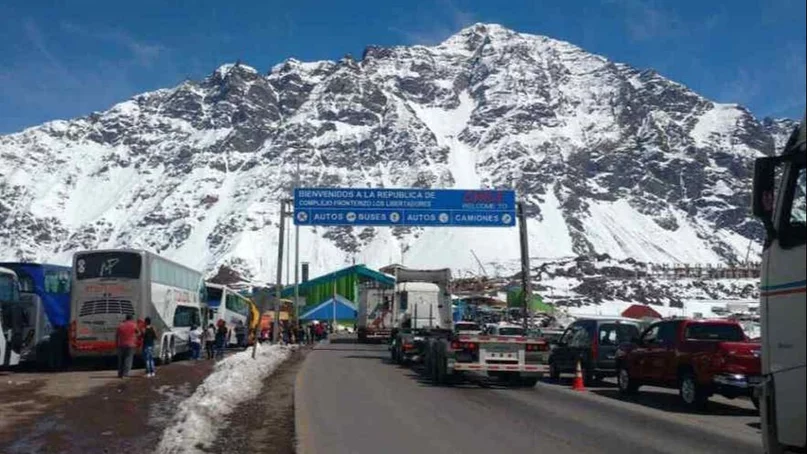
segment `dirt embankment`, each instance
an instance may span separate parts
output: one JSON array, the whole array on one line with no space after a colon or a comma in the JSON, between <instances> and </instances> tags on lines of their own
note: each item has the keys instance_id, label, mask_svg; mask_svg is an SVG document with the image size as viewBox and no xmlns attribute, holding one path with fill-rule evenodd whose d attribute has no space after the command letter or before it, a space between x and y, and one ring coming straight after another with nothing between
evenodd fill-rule
<instances>
[{"instance_id":1,"label":"dirt embankment","mask_svg":"<svg viewBox=\"0 0 807 454\"><path fill-rule=\"evenodd\" d=\"M213 369L213 361L180 361L164 367L158 367L157 378L144 378L142 369L133 371L131 379L117 379L115 370L90 370L56 373L6 373L0 377L0 445L4 454L25 453L72 453L153 452L166 425L171 421L178 403L189 396Z\"/></svg>"}]
</instances>

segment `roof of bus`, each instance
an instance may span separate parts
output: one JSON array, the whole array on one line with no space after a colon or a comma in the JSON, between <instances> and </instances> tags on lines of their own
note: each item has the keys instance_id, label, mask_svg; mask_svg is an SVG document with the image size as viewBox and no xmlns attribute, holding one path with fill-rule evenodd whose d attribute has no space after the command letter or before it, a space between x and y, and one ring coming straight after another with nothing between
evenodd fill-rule
<instances>
[{"instance_id":1,"label":"roof of bus","mask_svg":"<svg viewBox=\"0 0 807 454\"><path fill-rule=\"evenodd\" d=\"M50 264L44 263L22 262L0 262L0 267L4 267L12 269L24 266L29 267L38 267L57 268L65 270L70 270L71 268L70 266Z\"/></svg>"},{"instance_id":2,"label":"roof of bus","mask_svg":"<svg viewBox=\"0 0 807 454\"><path fill-rule=\"evenodd\" d=\"M155 253L142 249L119 248L121 249L109 249L87 250L78 251L74 253L74 258L80 254L98 253L121 252L135 253L155 257L159 259L170 263L187 269L196 273L201 273L201 271L192 268L188 266Z\"/></svg>"}]
</instances>

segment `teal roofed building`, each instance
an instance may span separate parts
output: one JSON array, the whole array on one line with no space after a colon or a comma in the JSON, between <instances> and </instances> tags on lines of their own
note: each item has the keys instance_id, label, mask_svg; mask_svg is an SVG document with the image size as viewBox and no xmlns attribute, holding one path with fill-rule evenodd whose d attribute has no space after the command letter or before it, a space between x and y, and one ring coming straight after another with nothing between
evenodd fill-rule
<instances>
[{"instance_id":1,"label":"teal roofed building","mask_svg":"<svg viewBox=\"0 0 807 454\"><path fill-rule=\"evenodd\" d=\"M327 274L323 275L299 284L299 296L305 299L305 307L300 310L302 315L322 304L335 298L340 301L346 301L357 306L361 288L394 289L395 281L394 277L369 268L364 265L355 265ZM282 298L293 298L295 292L294 285L283 287Z\"/></svg>"}]
</instances>

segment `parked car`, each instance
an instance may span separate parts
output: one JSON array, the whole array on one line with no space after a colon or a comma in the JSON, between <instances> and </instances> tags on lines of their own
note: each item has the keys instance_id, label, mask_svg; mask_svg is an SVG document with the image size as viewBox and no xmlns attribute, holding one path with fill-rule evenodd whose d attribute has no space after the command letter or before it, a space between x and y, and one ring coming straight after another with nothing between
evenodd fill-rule
<instances>
[{"instance_id":1,"label":"parked car","mask_svg":"<svg viewBox=\"0 0 807 454\"><path fill-rule=\"evenodd\" d=\"M525 331L523 327L518 325L509 323L502 322L489 327L489 334L495 336L526 336Z\"/></svg>"},{"instance_id":2,"label":"parked car","mask_svg":"<svg viewBox=\"0 0 807 454\"><path fill-rule=\"evenodd\" d=\"M616 375L616 353L620 344L625 343L638 336L641 330L639 321L633 319L616 317L610 318L584 318L578 319L567 328L549 356L550 378L558 380L561 373L575 373L578 361L580 362L585 383L591 384L605 377Z\"/></svg>"},{"instance_id":3,"label":"parked car","mask_svg":"<svg viewBox=\"0 0 807 454\"><path fill-rule=\"evenodd\" d=\"M759 406L754 391L761 380L760 344L749 341L742 328L737 322L725 320L708 320L674 319L657 322L651 325L633 342L621 346L617 354L618 379L619 389L623 394L635 393L643 385L677 388L684 403L691 407L703 407L711 395L718 394L731 399L742 396L750 397L756 406Z\"/></svg>"},{"instance_id":4,"label":"parked car","mask_svg":"<svg viewBox=\"0 0 807 454\"><path fill-rule=\"evenodd\" d=\"M482 334L483 331L479 324L471 321L459 321L454 323L454 330L455 334Z\"/></svg>"}]
</instances>

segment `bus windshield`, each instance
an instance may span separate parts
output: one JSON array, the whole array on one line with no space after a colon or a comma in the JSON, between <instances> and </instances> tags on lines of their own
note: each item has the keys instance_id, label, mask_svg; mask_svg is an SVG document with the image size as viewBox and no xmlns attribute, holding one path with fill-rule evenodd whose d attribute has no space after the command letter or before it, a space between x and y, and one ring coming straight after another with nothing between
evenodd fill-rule
<instances>
[{"instance_id":1,"label":"bus windshield","mask_svg":"<svg viewBox=\"0 0 807 454\"><path fill-rule=\"evenodd\" d=\"M77 280L81 280L97 278L122 278L139 279L142 267L142 260L140 255L136 253L110 251L112 252L98 252L83 254L77 257L75 268L75 272Z\"/></svg>"},{"instance_id":2,"label":"bus windshield","mask_svg":"<svg viewBox=\"0 0 807 454\"><path fill-rule=\"evenodd\" d=\"M17 282L13 275L4 273L0 273L0 301L17 301L19 297Z\"/></svg>"}]
</instances>

